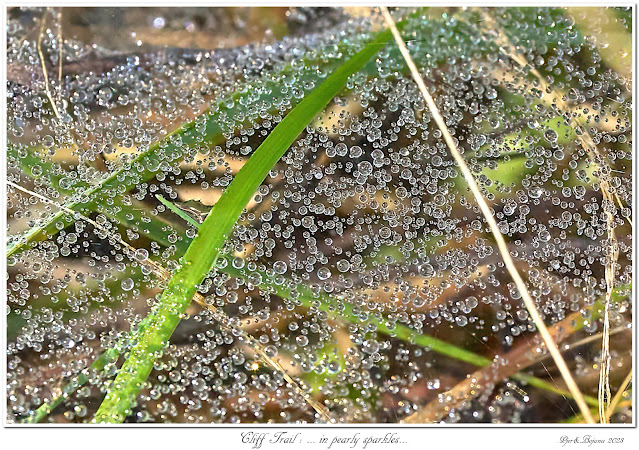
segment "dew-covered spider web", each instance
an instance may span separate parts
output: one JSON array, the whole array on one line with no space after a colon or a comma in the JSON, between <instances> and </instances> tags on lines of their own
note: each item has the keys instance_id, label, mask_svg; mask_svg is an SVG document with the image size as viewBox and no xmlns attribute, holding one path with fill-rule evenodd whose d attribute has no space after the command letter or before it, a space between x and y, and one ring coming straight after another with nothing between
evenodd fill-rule
<instances>
[{"instance_id":1,"label":"dew-covered spider web","mask_svg":"<svg viewBox=\"0 0 639 450\"><path fill-rule=\"evenodd\" d=\"M221 254L124 417L125 422L193 423L400 422L522 423L580 421L584 419L545 345L498 250L492 232L392 38L304 129L262 183L228 236ZM253 153L289 111L386 27L377 8L14 8L7 11L7 422L90 423L137 339L138 333L209 211ZM519 273L596 420L601 402L610 422L632 422L628 377L632 367L632 10L628 8L450 8L392 8L410 53L495 219ZM192 127L207 138L194 142L184 137L183 129Z\"/></svg>"}]
</instances>

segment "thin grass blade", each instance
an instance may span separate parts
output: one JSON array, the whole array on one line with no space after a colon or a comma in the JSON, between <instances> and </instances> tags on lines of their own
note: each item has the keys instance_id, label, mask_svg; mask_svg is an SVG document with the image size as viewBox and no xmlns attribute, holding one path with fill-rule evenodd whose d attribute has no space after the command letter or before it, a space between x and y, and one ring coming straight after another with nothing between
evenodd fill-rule
<instances>
[{"instance_id":1,"label":"thin grass blade","mask_svg":"<svg viewBox=\"0 0 639 450\"><path fill-rule=\"evenodd\" d=\"M223 246L244 208L273 167L307 125L345 86L350 76L360 70L390 39L392 33L384 31L336 70L320 85L302 100L273 130L238 173L209 214L183 257L181 266L171 278L155 311L151 313L148 328L143 331L137 344L131 351L94 418L93 423L108 422L121 423L130 412L138 393L183 315L199 285L215 263Z\"/></svg>"}]
</instances>

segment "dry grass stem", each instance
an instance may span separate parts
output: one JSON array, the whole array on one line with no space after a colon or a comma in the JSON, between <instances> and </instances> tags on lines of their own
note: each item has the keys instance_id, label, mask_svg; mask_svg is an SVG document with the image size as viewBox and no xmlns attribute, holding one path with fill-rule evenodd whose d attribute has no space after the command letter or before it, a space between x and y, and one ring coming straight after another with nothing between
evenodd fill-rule
<instances>
[{"instance_id":1,"label":"dry grass stem","mask_svg":"<svg viewBox=\"0 0 639 450\"><path fill-rule=\"evenodd\" d=\"M609 376L610 372L610 309L612 292L614 288L615 266L618 259L619 250L614 228L615 214L615 198L621 208L623 204L617 194L612 195L609 182L609 167L604 166L606 159L598 149L586 127L581 127L584 133L576 133L581 146L588 154L590 159L597 167L597 174L603 198L603 209L606 215L606 223L608 238L608 252L605 256L605 276L607 293L604 309L602 341L601 362L599 385L599 415L601 423L607 423L606 419L609 415L611 396ZM480 9L483 20L492 30L498 30L496 41L501 51L514 61L523 69L529 66L526 59L521 55L510 41L505 33L499 32L499 28L491 16L484 11ZM563 99L562 95L551 88L538 70L530 67L530 73L539 81L543 99L549 107L556 107L561 111L568 112L572 110ZM574 129L578 129L580 125L577 119L582 113L570 113L570 124Z\"/></svg>"},{"instance_id":2,"label":"dry grass stem","mask_svg":"<svg viewBox=\"0 0 639 450\"><path fill-rule=\"evenodd\" d=\"M61 122L61 115L58 108L51 91L48 73L42 48L42 41L44 34L46 22L46 17L48 9L46 9L42 17L37 44L37 50L39 57L43 74L45 87L45 94L51 105L56 118ZM62 33L61 24L62 16L60 11L57 18L58 24L58 36L59 58L58 71L59 83L58 88L61 89L62 77ZM75 139L71 131L67 130L68 137L72 144L72 149L75 150L79 149Z\"/></svg>"},{"instance_id":3,"label":"dry grass stem","mask_svg":"<svg viewBox=\"0 0 639 450\"><path fill-rule=\"evenodd\" d=\"M62 27L62 10L60 7L57 13L57 21L58 43L58 75L59 85L62 86L62 76L63 70L62 72L63 62L63 50Z\"/></svg>"},{"instance_id":4,"label":"dry grass stem","mask_svg":"<svg viewBox=\"0 0 639 450\"><path fill-rule=\"evenodd\" d=\"M399 48L421 93L429 108L434 119L443 135L445 141L469 186L492 232L503 260L519 292L530 315L544 341L569 389L588 423L595 423L592 415L557 346L553 340L536 307L526 285L515 266L504 238L499 229L492 213L464 159L458 149L454 140L449 131L414 62L386 6L380 8L388 26L391 30ZM472 381L472 378L467 382L473 384L482 380ZM474 386L470 386L472 391Z\"/></svg>"},{"instance_id":5,"label":"dry grass stem","mask_svg":"<svg viewBox=\"0 0 639 450\"><path fill-rule=\"evenodd\" d=\"M55 115L60 121L60 114L50 89L50 84L43 51L42 48L42 41L44 34L45 29L46 21L47 10L45 9L41 22L40 30L37 43L37 50L41 64L42 69L44 78L45 89L46 95L52 106Z\"/></svg>"},{"instance_id":6,"label":"dry grass stem","mask_svg":"<svg viewBox=\"0 0 639 450\"><path fill-rule=\"evenodd\" d=\"M437 399L428 404L424 408L405 419L404 423L427 423L439 421L455 408L472 399L479 396L487 389L491 389L501 380L508 377L518 377L517 373L544 360L548 354L539 356L538 351L539 343L538 338L521 344L507 353L495 358L496 364L479 370L472 374L448 391L439 395ZM551 326L548 330L554 342L558 344L570 337L579 327L574 326L581 314L576 312ZM571 348L587 343L586 339L598 338L602 336L596 335L571 344ZM597 399L588 398L586 403L593 405L598 405ZM556 393L563 396L562 389L557 386ZM508 361L507 365L499 364L504 361ZM618 328L612 331L624 331Z\"/></svg>"}]
</instances>

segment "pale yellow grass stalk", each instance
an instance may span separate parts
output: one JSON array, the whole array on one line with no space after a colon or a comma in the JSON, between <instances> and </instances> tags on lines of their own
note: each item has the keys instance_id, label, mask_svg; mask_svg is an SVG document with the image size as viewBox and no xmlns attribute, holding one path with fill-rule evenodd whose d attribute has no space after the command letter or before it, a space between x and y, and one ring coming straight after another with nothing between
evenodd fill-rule
<instances>
[{"instance_id":1,"label":"pale yellow grass stalk","mask_svg":"<svg viewBox=\"0 0 639 450\"><path fill-rule=\"evenodd\" d=\"M43 74L45 86L45 93L52 107L54 113L59 122L61 119L61 115L51 91L48 73L42 48L42 41L45 29L47 11L46 9L41 20L40 30L37 42L37 50L39 57ZM58 89L61 89L62 77L62 37L61 20L62 16L60 12L58 15L58 35L59 57L58 72L59 84ZM71 131L67 129L68 136L72 143L72 150L78 150L79 148Z\"/></svg>"},{"instance_id":2,"label":"pale yellow grass stalk","mask_svg":"<svg viewBox=\"0 0 639 450\"><path fill-rule=\"evenodd\" d=\"M599 186L604 200L602 206L606 216L606 223L608 239L608 252L605 256L605 267L606 297L604 305L602 343L599 384L599 415L601 423L608 423L607 419L610 415L611 400L610 381L610 314L611 298L614 287L615 271L615 266L618 259L619 250L614 228L614 220L615 198L621 208L622 202L618 195L611 193L608 171L602 165L605 159L595 144L587 128L583 126L583 133L576 133L581 146L588 152L590 160L598 167ZM543 99L549 107L555 106L564 112L572 111L558 92L550 87L539 71L532 67L529 72L539 81ZM500 50L523 69L528 66L526 59L521 55L510 41L505 33L499 32L496 38L496 43L500 46ZM480 8L483 21L492 29L500 31L492 17ZM570 115L570 125L576 129L580 126L577 117L582 118L580 111ZM628 221L632 228L632 222Z\"/></svg>"},{"instance_id":3,"label":"pale yellow grass stalk","mask_svg":"<svg viewBox=\"0 0 639 450\"><path fill-rule=\"evenodd\" d=\"M58 44L58 76L59 86L63 85L62 84L63 62L63 49L62 26L62 10L60 7L57 13L57 17Z\"/></svg>"},{"instance_id":4,"label":"pale yellow grass stalk","mask_svg":"<svg viewBox=\"0 0 639 450\"><path fill-rule=\"evenodd\" d=\"M46 21L47 10L45 10L41 22L40 31L37 42L37 49L43 73L44 78L45 88L46 95L50 102L52 106L55 115L60 121L60 114L50 89L48 73L46 66L44 55L42 49L42 42Z\"/></svg>"},{"instance_id":5,"label":"pale yellow grass stalk","mask_svg":"<svg viewBox=\"0 0 639 450\"><path fill-rule=\"evenodd\" d=\"M463 157L457 148L453 138L449 131L412 58L400 34L392 17L386 7L379 7L410 70L411 74L428 106L433 117L442 134L447 145L469 186L492 232L503 260L520 294L529 313L557 366L568 388L588 423L595 423L594 419L557 346L551 336L539 313L526 285L515 266L504 238L499 229L492 213Z\"/></svg>"}]
</instances>

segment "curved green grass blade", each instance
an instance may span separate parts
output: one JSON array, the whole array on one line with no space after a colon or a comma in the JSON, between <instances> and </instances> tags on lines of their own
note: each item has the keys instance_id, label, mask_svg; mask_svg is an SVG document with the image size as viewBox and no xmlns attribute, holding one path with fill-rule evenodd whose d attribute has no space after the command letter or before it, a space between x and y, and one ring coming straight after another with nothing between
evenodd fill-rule
<instances>
[{"instance_id":1,"label":"curved green grass blade","mask_svg":"<svg viewBox=\"0 0 639 450\"><path fill-rule=\"evenodd\" d=\"M197 287L211 269L240 214L272 168L309 123L345 86L350 76L358 71L389 41L391 34L385 31L378 34L376 38L332 73L326 80L308 95L282 120L257 149L238 173L209 214L182 259L182 265L171 278L161 298L157 308L150 316L148 326L141 334L138 342L131 351L94 418L93 422L120 423L125 419L140 390L194 295Z\"/></svg>"},{"instance_id":2,"label":"curved green grass blade","mask_svg":"<svg viewBox=\"0 0 639 450\"><path fill-rule=\"evenodd\" d=\"M268 274L258 270L250 271L245 268L235 268L232 263L232 258L225 256L227 260L220 271L233 277L245 280L250 279L255 279L254 275L258 274L261 282L258 286L262 289L283 298L296 298L302 306L310 308L315 307L326 312L332 316L341 318L353 323L359 323L361 320L350 303L344 302L324 293L315 294L302 285L296 285L291 282L280 284L270 283ZM491 359L429 335L421 333L405 325L388 323L373 317L369 320L375 323L378 331L409 343L422 346L445 356L481 367L492 364ZM601 316L603 309L603 299L599 299L589 307L590 315L585 317L580 313L575 313L570 316L573 321L570 332L573 333L583 328L587 323L598 320ZM558 388L554 385L534 376L523 373L518 373L512 377L529 385L567 397L572 399L570 392ZM156 197L170 210L193 226L199 229L199 223L175 205L161 196ZM617 303L628 297L627 291L631 289L631 284L616 287L612 299ZM597 399L590 397L584 397L590 405L597 405Z\"/></svg>"},{"instance_id":3,"label":"curved green grass blade","mask_svg":"<svg viewBox=\"0 0 639 450\"><path fill-rule=\"evenodd\" d=\"M156 142L128 163L99 180L92 186L85 186L79 183L73 188L77 193L67 201L64 207L86 215L97 210L108 215L106 200L116 198L136 185L150 179L160 171L163 164L176 164L203 142L213 146L226 141L225 134L248 124L261 121L260 114L265 113L277 115L297 105L298 98L282 91L280 85L282 79L292 76L299 80L301 85L314 86L321 82L325 73L330 73L353 52L354 43L342 40L337 43L335 53L343 56L327 61L319 59L308 61L302 69L295 69L289 64L279 73L242 86L237 92L221 100L210 110ZM429 39L414 40L414 59L425 67L432 67L447 60L449 56L467 51L483 53L497 50L493 42L476 41L478 30L471 22L478 21L470 11L454 15L460 19L453 24L441 19L426 20L422 15L423 9L419 9L408 17L404 25ZM20 237L11 237L7 245L7 258L15 256L35 242L45 239L74 222L75 218L66 211L60 211L44 219L43 223L30 229ZM553 43L556 36L544 27L537 25L532 31L538 32L535 36L539 43ZM369 76L379 76L376 61L369 61L363 71ZM395 46L389 49L389 59L399 54ZM264 111L254 112L257 105L271 105ZM553 9L553 14L564 14L562 9ZM240 117L244 118L241 123L229 124ZM36 160L32 160L34 165L41 164ZM443 37L444 30L448 37ZM449 45L442 45L445 40Z\"/></svg>"},{"instance_id":4,"label":"curved green grass blade","mask_svg":"<svg viewBox=\"0 0 639 450\"><path fill-rule=\"evenodd\" d=\"M106 366L116 360L119 356L121 352L119 348L115 347L105 351L87 368L75 376L62 388L61 392L50 400L46 402L37 409L34 414L25 419L22 423L32 424L40 422L64 401L68 397L88 381L90 371L100 372L104 370Z\"/></svg>"},{"instance_id":5,"label":"curved green grass blade","mask_svg":"<svg viewBox=\"0 0 639 450\"><path fill-rule=\"evenodd\" d=\"M172 162L183 159L189 148L197 145L204 140L213 145L223 141L222 130L214 120L208 120L204 132L200 132L194 120L170 134L168 138L157 143L141 154L129 165L125 165L99 181L93 186L72 197L66 204L66 208L86 214L97 209L102 202L109 198L116 198L129 188L151 178L159 169L162 163L168 160ZM12 257L27 248L30 243L43 239L76 220L65 210L61 210L47 219L46 223L32 228L18 240L8 244L7 257ZM57 223L63 223L62 228L57 227ZM213 117L213 113L208 116Z\"/></svg>"}]
</instances>

